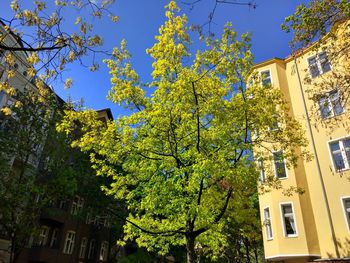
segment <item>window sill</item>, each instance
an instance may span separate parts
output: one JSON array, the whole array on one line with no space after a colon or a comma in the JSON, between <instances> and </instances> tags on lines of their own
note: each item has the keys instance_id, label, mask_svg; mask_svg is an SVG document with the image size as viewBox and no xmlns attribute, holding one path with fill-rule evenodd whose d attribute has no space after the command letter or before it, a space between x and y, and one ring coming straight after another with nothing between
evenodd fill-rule
<instances>
[{"instance_id":1,"label":"window sill","mask_svg":"<svg viewBox=\"0 0 350 263\"><path fill-rule=\"evenodd\" d=\"M341 169L337 170L339 169L334 169L336 173L342 173L350 170L350 168L345 168L343 169L339 170Z\"/></svg>"},{"instance_id":2,"label":"window sill","mask_svg":"<svg viewBox=\"0 0 350 263\"><path fill-rule=\"evenodd\" d=\"M279 180L284 180L288 179L288 177L284 177L280 178L276 176L274 177Z\"/></svg>"},{"instance_id":3,"label":"window sill","mask_svg":"<svg viewBox=\"0 0 350 263\"><path fill-rule=\"evenodd\" d=\"M271 238L267 238L266 241L273 241L273 237Z\"/></svg>"},{"instance_id":4,"label":"window sill","mask_svg":"<svg viewBox=\"0 0 350 263\"><path fill-rule=\"evenodd\" d=\"M345 114L346 111L344 110L343 112L337 115L330 116L326 117L323 117L321 116L322 121L324 121L339 117Z\"/></svg>"},{"instance_id":5,"label":"window sill","mask_svg":"<svg viewBox=\"0 0 350 263\"><path fill-rule=\"evenodd\" d=\"M288 235L284 237L286 238L296 238L299 236L296 234L292 234L294 235Z\"/></svg>"}]
</instances>

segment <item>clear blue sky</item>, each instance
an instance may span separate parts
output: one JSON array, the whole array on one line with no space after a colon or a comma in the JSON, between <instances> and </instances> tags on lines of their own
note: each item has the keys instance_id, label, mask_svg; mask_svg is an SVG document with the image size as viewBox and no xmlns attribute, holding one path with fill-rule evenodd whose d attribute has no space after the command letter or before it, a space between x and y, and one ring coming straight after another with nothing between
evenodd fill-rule
<instances>
[{"instance_id":1,"label":"clear blue sky","mask_svg":"<svg viewBox=\"0 0 350 263\"><path fill-rule=\"evenodd\" d=\"M256 0L257 8L252 10L245 6L240 6L224 4L218 5L214 18L213 31L218 37L221 33L223 26L227 21L231 21L235 29L240 33L252 32L252 49L256 63L274 57L286 57L290 52L288 45L291 35L281 31L280 26L286 16L290 15L299 4L309 2L305 0ZM106 49L120 44L121 39L125 38L128 43L128 48L133 57L134 67L145 83L150 80L152 59L145 53L145 49L152 46L159 27L164 21L164 6L169 2L164 0L117 0L111 10L121 18L119 23L98 22L95 26L96 31L103 36ZM65 100L69 94L75 100L83 97L88 108L100 109L108 107L112 109L114 117L125 113L124 109L106 100L106 96L110 86L110 78L107 67L102 64L98 72L93 73L76 65L72 65L66 75L74 79L74 86L68 90L64 90L62 83L57 83L54 90ZM189 24L203 24L212 8L214 0L203 0L192 10L178 2L183 12L187 14L189 19ZM2 11L5 5L9 5L9 1L1 1L0 7Z\"/></svg>"}]
</instances>

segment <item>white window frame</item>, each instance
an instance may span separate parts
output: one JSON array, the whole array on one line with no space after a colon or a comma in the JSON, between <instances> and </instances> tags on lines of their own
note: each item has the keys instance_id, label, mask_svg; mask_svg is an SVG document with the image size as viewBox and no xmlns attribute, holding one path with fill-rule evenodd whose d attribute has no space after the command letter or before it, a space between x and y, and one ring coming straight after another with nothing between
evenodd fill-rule
<instances>
[{"instance_id":1,"label":"white window frame","mask_svg":"<svg viewBox=\"0 0 350 263\"><path fill-rule=\"evenodd\" d=\"M350 232L350 211L346 211L345 204L345 200L349 200L350 202L350 196L342 196L340 199L342 208L344 215L345 222L348 232ZM349 217L348 215L349 213Z\"/></svg>"},{"instance_id":2,"label":"white window frame","mask_svg":"<svg viewBox=\"0 0 350 263\"><path fill-rule=\"evenodd\" d=\"M267 206L263 208L263 214L265 230L266 239L267 241L272 240L273 240L273 234L272 223L271 214L271 210L269 206ZM267 220L266 216L265 211L268 210L269 216L269 217ZM269 225L267 225L266 221L269 220ZM270 237L270 233L271 231L271 235Z\"/></svg>"},{"instance_id":3,"label":"white window frame","mask_svg":"<svg viewBox=\"0 0 350 263\"><path fill-rule=\"evenodd\" d=\"M85 237L84 236L81 240L80 248L79 253L79 258L84 259L86 254L86 250L88 242L88 239Z\"/></svg>"},{"instance_id":4,"label":"white window frame","mask_svg":"<svg viewBox=\"0 0 350 263\"><path fill-rule=\"evenodd\" d=\"M269 74L270 84L267 84L272 86L273 82L271 69L264 69L266 70L261 70L259 73L261 80L261 85L264 85L262 86L268 85L263 83L264 82L263 73L268 72L269 72Z\"/></svg>"},{"instance_id":5,"label":"white window frame","mask_svg":"<svg viewBox=\"0 0 350 263\"><path fill-rule=\"evenodd\" d=\"M257 164L259 172L259 179L261 184L265 183L266 179L266 176L264 164L264 160L261 156L259 159L258 157Z\"/></svg>"},{"instance_id":6,"label":"white window frame","mask_svg":"<svg viewBox=\"0 0 350 263\"><path fill-rule=\"evenodd\" d=\"M298 229L297 224L296 215L294 207L293 202L283 202L279 203L281 219L282 226L283 230L283 234L285 238L289 238L298 237ZM294 219L295 233L296 234L287 234L286 228L286 224L285 219L283 212L283 206L285 206L286 205L291 205L293 218Z\"/></svg>"},{"instance_id":7,"label":"white window frame","mask_svg":"<svg viewBox=\"0 0 350 263\"><path fill-rule=\"evenodd\" d=\"M107 261L108 252L108 248L109 244L107 241L103 241L101 244L99 256L99 260L104 262Z\"/></svg>"},{"instance_id":8,"label":"white window frame","mask_svg":"<svg viewBox=\"0 0 350 263\"><path fill-rule=\"evenodd\" d=\"M60 200L59 205L58 203L58 208L65 210L66 210L67 201L65 200Z\"/></svg>"},{"instance_id":9,"label":"white window frame","mask_svg":"<svg viewBox=\"0 0 350 263\"><path fill-rule=\"evenodd\" d=\"M78 196L75 196L72 200L71 211L69 212L73 215L76 215L81 212L82 209L84 204L84 199Z\"/></svg>"},{"instance_id":10,"label":"white window frame","mask_svg":"<svg viewBox=\"0 0 350 263\"><path fill-rule=\"evenodd\" d=\"M327 144L331 162L332 163L333 171L338 172L342 172L350 169L350 162L348 162L345 149L343 143L344 140L349 139L350 139L350 135L346 136L328 141ZM341 169L337 169L336 165L335 167L335 162L333 157L333 153L331 149L330 144L336 142L341 142L340 146L340 150L343 160L345 168Z\"/></svg>"},{"instance_id":11,"label":"white window frame","mask_svg":"<svg viewBox=\"0 0 350 263\"><path fill-rule=\"evenodd\" d=\"M342 115L345 111L345 108L342 102L341 101L341 97L339 89L334 89L330 91L325 93L324 93L318 101L317 103L318 103L320 115L322 119L327 119ZM342 112L338 114L335 114L334 108L334 103L332 102L336 101L337 100L340 102L342 108ZM322 116L322 107L327 103L328 108L330 108L330 115L325 117ZM331 100L330 96L335 90L337 94L337 98L335 101L335 99ZM321 104L321 99L325 99L326 101L326 102Z\"/></svg>"},{"instance_id":12,"label":"white window frame","mask_svg":"<svg viewBox=\"0 0 350 263\"><path fill-rule=\"evenodd\" d=\"M75 237L76 235L75 231L67 231L65 241L63 250L63 254L72 254L74 250L75 241Z\"/></svg>"},{"instance_id":13,"label":"white window frame","mask_svg":"<svg viewBox=\"0 0 350 263\"><path fill-rule=\"evenodd\" d=\"M327 58L327 60L330 65L330 70L326 72L332 71L332 64L331 64L326 51L322 51L322 52L315 54L311 56L307 57L307 62L309 74L310 74L311 78L315 78L325 73L327 73L323 71L323 70L320 58L320 54L321 55L325 53ZM312 59L315 58L316 60L316 64L319 74L315 76L312 75L312 73L309 60Z\"/></svg>"},{"instance_id":14,"label":"white window frame","mask_svg":"<svg viewBox=\"0 0 350 263\"><path fill-rule=\"evenodd\" d=\"M58 228L54 228L51 235L50 245L51 249L52 247L56 247L58 240L59 229Z\"/></svg>"},{"instance_id":15,"label":"white window frame","mask_svg":"<svg viewBox=\"0 0 350 263\"><path fill-rule=\"evenodd\" d=\"M281 123L277 120L279 120L279 116L276 114L275 114L271 117L276 120L274 123L271 124L277 124L276 125L276 127L272 127L271 125L268 127L268 131L276 131L280 129L281 127Z\"/></svg>"},{"instance_id":16,"label":"white window frame","mask_svg":"<svg viewBox=\"0 0 350 263\"><path fill-rule=\"evenodd\" d=\"M288 179L288 171L285 159L284 157L283 160L286 176L281 178L280 179L277 175L277 169L275 163L274 154L277 153L282 152L282 156L283 154L283 150L278 150L280 151L273 151L272 154L272 159L274 171L275 178L279 179L280 180L284 180Z\"/></svg>"},{"instance_id":17,"label":"white window frame","mask_svg":"<svg viewBox=\"0 0 350 263\"><path fill-rule=\"evenodd\" d=\"M40 246L46 246L48 239L49 233L49 229L51 229L47 226L46 225L42 225L40 228L39 233L37 245Z\"/></svg>"},{"instance_id":18,"label":"white window frame","mask_svg":"<svg viewBox=\"0 0 350 263\"><path fill-rule=\"evenodd\" d=\"M91 239L89 244L88 259L92 259L93 258L95 253L96 241L95 239Z\"/></svg>"}]
</instances>

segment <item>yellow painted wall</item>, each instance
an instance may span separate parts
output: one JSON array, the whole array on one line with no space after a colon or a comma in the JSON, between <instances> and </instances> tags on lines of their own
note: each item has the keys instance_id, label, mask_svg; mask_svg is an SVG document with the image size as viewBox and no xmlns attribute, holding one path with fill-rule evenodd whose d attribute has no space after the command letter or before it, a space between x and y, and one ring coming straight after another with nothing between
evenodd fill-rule
<instances>
[{"instance_id":1,"label":"yellow painted wall","mask_svg":"<svg viewBox=\"0 0 350 263\"><path fill-rule=\"evenodd\" d=\"M271 221L273 232L273 240L266 240L265 230L263 225L263 232L265 252L265 257L269 260L284 260L290 262L306 262L310 257L335 258L336 254L329 217L327 215L327 209L325 196L322 191L322 185L315 158L308 162L300 159L297 167L288 169L288 178L282 181L283 187L295 186L302 187L306 192L302 195L295 195L289 197L282 194L281 189L260 195L260 208L262 214L265 207L270 207ZM331 72L315 78L311 84L306 84L304 80L309 73L307 58L313 55L313 51L307 51L297 57L295 62L292 56L284 60L274 59L255 66L255 70L259 72L269 69L271 73L273 87L281 89L290 107L290 114L301 123L306 132L306 136L310 143L308 150L313 153L310 130L308 128L297 71L298 67L304 96L305 96L307 109L310 114L311 126L317 155L328 201L330 214L341 257L350 257L350 234L344 214L344 210L341 197L350 196L350 171L338 172L334 170L331 156L328 146L329 141L350 136L349 130L343 125L349 117L346 113L331 120L336 124L331 127L326 127L322 121L317 119L315 114L319 114L315 108L315 102L311 98L310 94L305 91L310 89L315 82L331 77ZM296 222L298 234L296 237L284 237L283 232L283 226L280 206L281 202L292 202L294 207L294 215ZM337 62L343 65L346 60ZM332 65L334 70L336 66Z\"/></svg>"}]
</instances>

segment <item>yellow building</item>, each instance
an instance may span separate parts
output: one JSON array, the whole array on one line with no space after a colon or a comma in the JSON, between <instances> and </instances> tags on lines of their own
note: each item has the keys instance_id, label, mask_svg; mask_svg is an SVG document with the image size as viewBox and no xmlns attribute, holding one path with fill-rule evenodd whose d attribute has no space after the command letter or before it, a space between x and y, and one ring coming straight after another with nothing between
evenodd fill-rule
<instances>
[{"instance_id":1,"label":"yellow building","mask_svg":"<svg viewBox=\"0 0 350 263\"><path fill-rule=\"evenodd\" d=\"M262 82L276 88L280 88L289 106L291 115L300 122L304 129L309 143L308 150L314 156L311 161L299 160L297 168L287 167L279 157L283 156L283 150L272 153L271 163L260 163L260 168L264 165L271 167L275 177L279 179L284 188L293 187L300 187L305 190L305 194L284 195L281 190L276 189L260 195L260 207L263 229L263 235L266 261L304 262L321 259L350 258L350 130L348 125L350 108L347 103L349 92L342 81L349 86L350 71L349 66L350 59L347 55L334 52L334 48L338 48L348 41L350 32L350 26L344 24L331 31L344 36L334 38L327 36L323 41L321 48L315 49L315 45L288 57L284 59L274 58L255 65L254 69L261 77ZM261 169L261 180L263 185L265 178L265 170Z\"/></svg>"}]
</instances>

